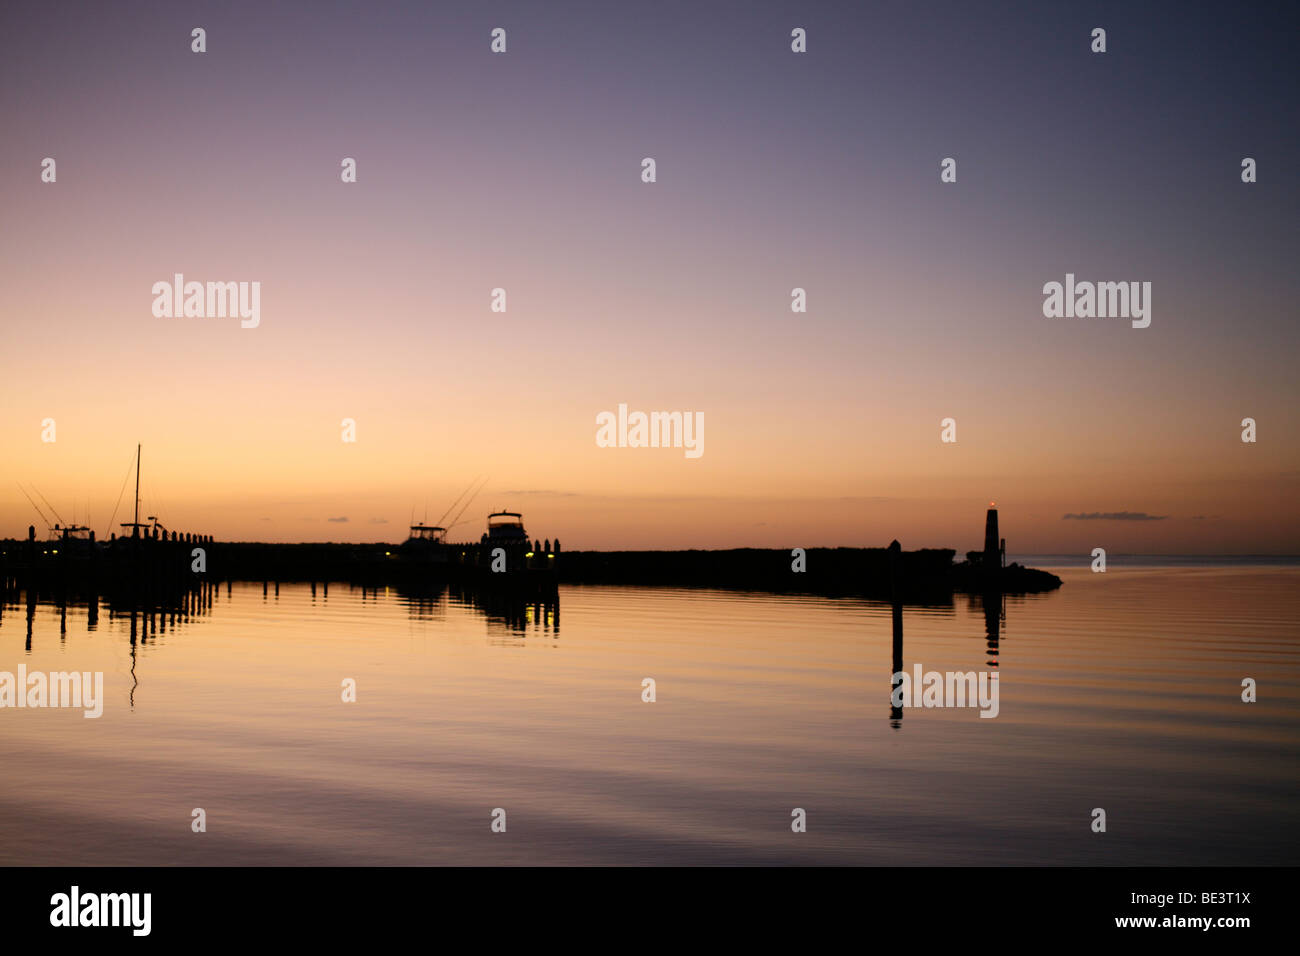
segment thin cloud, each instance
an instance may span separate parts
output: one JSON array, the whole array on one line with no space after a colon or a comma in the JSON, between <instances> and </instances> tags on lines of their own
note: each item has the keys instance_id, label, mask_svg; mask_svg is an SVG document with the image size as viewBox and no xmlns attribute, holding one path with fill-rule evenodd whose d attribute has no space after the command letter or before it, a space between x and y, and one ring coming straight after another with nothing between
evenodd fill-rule
<instances>
[{"instance_id":1,"label":"thin cloud","mask_svg":"<svg viewBox=\"0 0 1300 956\"><path fill-rule=\"evenodd\" d=\"M334 523L346 523L349 521L349 517L343 516L341 517L332 517L325 519L329 522Z\"/></svg>"},{"instance_id":2,"label":"thin cloud","mask_svg":"<svg viewBox=\"0 0 1300 956\"><path fill-rule=\"evenodd\" d=\"M1126 521L1158 521L1167 519L1168 515L1152 515L1145 512L1136 512L1123 511L1117 512L1066 513L1061 520L1103 520Z\"/></svg>"}]
</instances>

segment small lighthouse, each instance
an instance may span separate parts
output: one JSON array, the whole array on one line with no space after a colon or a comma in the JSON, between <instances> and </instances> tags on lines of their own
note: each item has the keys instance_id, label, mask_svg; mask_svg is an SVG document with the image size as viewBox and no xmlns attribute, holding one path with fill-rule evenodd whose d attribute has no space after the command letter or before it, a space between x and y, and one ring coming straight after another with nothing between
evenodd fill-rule
<instances>
[{"instance_id":1,"label":"small lighthouse","mask_svg":"<svg viewBox=\"0 0 1300 956\"><path fill-rule=\"evenodd\" d=\"M984 548L981 564L987 569L1002 568L1005 545L999 536L998 514L995 502L990 502L986 517Z\"/></svg>"}]
</instances>

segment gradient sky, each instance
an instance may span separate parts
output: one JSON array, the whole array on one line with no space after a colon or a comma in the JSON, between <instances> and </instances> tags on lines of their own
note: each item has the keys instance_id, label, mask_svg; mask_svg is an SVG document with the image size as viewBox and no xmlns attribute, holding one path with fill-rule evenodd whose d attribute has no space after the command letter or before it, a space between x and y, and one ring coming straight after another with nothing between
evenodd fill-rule
<instances>
[{"instance_id":1,"label":"gradient sky","mask_svg":"<svg viewBox=\"0 0 1300 956\"><path fill-rule=\"evenodd\" d=\"M1300 426L1297 422L1297 87L1295 6L1060 4L424 3L5 5L0 26L0 536L44 527L14 482L37 487L62 514L106 532L137 441L144 443L144 509L175 528L246 540L400 540L412 513L434 519L477 474L491 479L453 536L477 537L487 510L523 510L530 531L576 548L879 545L979 547L985 505L996 498L1012 552L1300 553ZM194 281L261 281L261 327L241 330L237 319L155 319L151 286L178 271ZM1151 281L1153 322L1044 318L1042 286L1070 271L1082 279ZM595 415L618 407L704 412L706 453L596 447ZM808 29L808 54L789 52L792 27ZM487 51L494 26L509 31L505 56ZM1258 159L1259 183L1240 183L1243 156ZM808 314L790 313L792 287L808 289ZM357 158L359 183L340 183L342 157ZM1092 27L1108 29L1108 53L1089 52ZM507 288L509 312L489 312L490 290ZM957 159L958 183L940 184L939 161ZM1065 519L1062 515L1122 512L1148 519ZM939 442L942 418L958 420L957 444ZM208 53L190 53L192 27L206 28ZM1258 444L1239 441L1245 416L1258 420ZM657 159L658 183L639 181L644 156ZM43 157L57 160L58 183L40 183ZM358 442L340 441L342 418L357 420ZM57 420L57 443L40 441L45 417ZM129 520L129 487L114 521Z\"/></svg>"}]
</instances>

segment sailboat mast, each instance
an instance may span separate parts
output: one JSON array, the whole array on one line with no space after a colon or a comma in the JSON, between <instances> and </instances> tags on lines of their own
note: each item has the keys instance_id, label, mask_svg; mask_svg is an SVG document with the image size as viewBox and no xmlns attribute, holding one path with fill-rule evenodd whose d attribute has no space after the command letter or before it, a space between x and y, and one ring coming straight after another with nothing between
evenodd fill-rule
<instances>
[{"instance_id":1,"label":"sailboat mast","mask_svg":"<svg viewBox=\"0 0 1300 956\"><path fill-rule=\"evenodd\" d=\"M135 512L134 523L138 532L139 520L139 507L140 501L139 494L140 464L141 446L138 442L137 449L137 461L135 491Z\"/></svg>"}]
</instances>

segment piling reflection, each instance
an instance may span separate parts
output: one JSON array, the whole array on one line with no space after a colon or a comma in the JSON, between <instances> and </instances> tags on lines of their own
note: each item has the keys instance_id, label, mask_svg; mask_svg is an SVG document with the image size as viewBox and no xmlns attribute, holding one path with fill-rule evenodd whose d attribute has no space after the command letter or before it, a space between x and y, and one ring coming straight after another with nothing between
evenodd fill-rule
<instances>
[{"instance_id":1,"label":"piling reflection","mask_svg":"<svg viewBox=\"0 0 1300 956\"><path fill-rule=\"evenodd\" d=\"M560 628L560 605L557 591L546 594L528 593L502 589L479 589L457 585L449 585L448 592L450 599L464 606L473 608L486 618L490 638L513 641L533 636L558 639Z\"/></svg>"},{"instance_id":2,"label":"piling reflection","mask_svg":"<svg viewBox=\"0 0 1300 956\"><path fill-rule=\"evenodd\" d=\"M406 607L409 615L414 621L445 621L452 606L469 608L486 618L490 638L511 642L531 636L558 637L560 624L558 592L553 590L548 593L508 588L484 588L462 583L444 581L427 585L403 583L392 589L384 588L384 592L393 591Z\"/></svg>"},{"instance_id":3,"label":"piling reflection","mask_svg":"<svg viewBox=\"0 0 1300 956\"><path fill-rule=\"evenodd\" d=\"M903 629L903 610L901 602L895 600L892 604L892 656L890 710L890 726L895 729L900 729L903 716L903 707L895 706L896 692L902 682L900 675L904 672L903 651L904 646Z\"/></svg>"},{"instance_id":4,"label":"piling reflection","mask_svg":"<svg viewBox=\"0 0 1300 956\"><path fill-rule=\"evenodd\" d=\"M0 630L4 627L6 610L22 606L26 609L24 651L32 654L38 606L53 607L58 613L60 645L67 642L69 609L86 611L86 633L94 634L100 629L101 607L107 610L110 627L117 620L125 621L132 680L129 701L133 708L139 682L137 649L172 631L176 632L210 615L219 584L203 580L186 589L161 591L124 588L102 593L95 589L20 587L11 579L0 582Z\"/></svg>"},{"instance_id":5,"label":"piling reflection","mask_svg":"<svg viewBox=\"0 0 1300 956\"><path fill-rule=\"evenodd\" d=\"M1023 595L1010 598L1002 592L992 591L967 595L967 605L971 612L982 616L984 625L985 659L981 663L992 673L999 665L1000 644L1005 634L1008 601L1023 603ZM890 693L890 727L900 729L904 708L895 705L897 698L896 692L903 683L902 675L905 671L903 605L902 600L895 599L891 604L892 642Z\"/></svg>"},{"instance_id":6,"label":"piling reflection","mask_svg":"<svg viewBox=\"0 0 1300 956\"><path fill-rule=\"evenodd\" d=\"M69 627L69 608L85 610L86 632L98 631L104 610L110 623L124 621L130 646L148 643L210 615L223 586L222 582L202 581L183 591L155 592L116 591L109 593L18 586L10 579L0 584L0 629L6 625L6 612L25 608L25 651L32 652L38 605L57 609L60 640L66 640ZM558 593L468 586L443 582L426 585L412 584L373 586L338 582L364 604L400 600L413 620L436 622L445 620L452 605L468 608L485 617L490 635L522 638L534 635L558 638L560 626ZM322 607L330 601L329 582L302 582L300 586L308 589L311 607ZM276 603L280 600L280 582L266 581L261 584L263 602ZM227 602L233 600L233 585L224 581Z\"/></svg>"}]
</instances>

